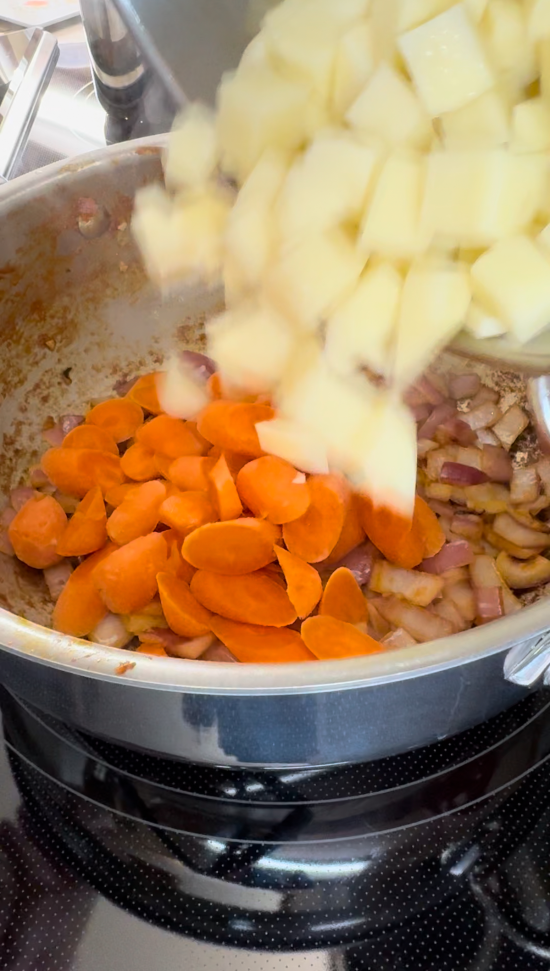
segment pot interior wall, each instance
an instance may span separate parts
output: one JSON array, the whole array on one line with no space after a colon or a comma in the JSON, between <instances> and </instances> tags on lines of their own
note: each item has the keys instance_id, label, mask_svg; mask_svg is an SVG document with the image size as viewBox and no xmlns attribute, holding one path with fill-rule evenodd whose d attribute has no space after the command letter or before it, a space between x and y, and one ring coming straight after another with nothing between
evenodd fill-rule
<instances>
[{"instance_id":1,"label":"pot interior wall","mask_svg":"<svg viewBox=\"0 0 550 971\"><path fill-rule=\"evenodd\" d=\"M145 278L129 227L134 189L162 176L158 152L149 150L137 161L133 154L81 169L71 167L50 180L40 194L22 192L2 205L2 238L0 242L0 431L3 452L0 467L0 501L3 505L11 489L25 482L29 465L37 462L46 447L40 432L47 421L68 413L82 414L95 400L110 396L117 382L158 368L175 347L203 348L205 318L221 308L220 294L197 291L162 296ZM0 553L0 605L29 620L49 625L52 611L41 574ZM105 229L97 238L85 239L78 226L82 199L93 199L105 212Z\"/></svg>"}]
</instances>

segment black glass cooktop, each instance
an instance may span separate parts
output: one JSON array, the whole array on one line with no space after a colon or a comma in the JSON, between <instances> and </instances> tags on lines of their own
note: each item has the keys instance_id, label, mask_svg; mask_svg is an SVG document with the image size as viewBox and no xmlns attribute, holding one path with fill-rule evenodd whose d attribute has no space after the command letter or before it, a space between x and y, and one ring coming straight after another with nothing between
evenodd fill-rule
<instances>
[{"instance_id":1,"label":"black glass cooktop","mask_svg":"<svg viewBox=\"0 0 550 971\"><path fill-rule=\"evenodd\" d=\"M72 730L0 691L5 737L0 749L0 969L17 971L180 971L317 971L550 971L550 691L539 692L480 728L422 750L363 766L342 766L265 772L191 765L130 751Z\"/></svg>"}]
</instances>

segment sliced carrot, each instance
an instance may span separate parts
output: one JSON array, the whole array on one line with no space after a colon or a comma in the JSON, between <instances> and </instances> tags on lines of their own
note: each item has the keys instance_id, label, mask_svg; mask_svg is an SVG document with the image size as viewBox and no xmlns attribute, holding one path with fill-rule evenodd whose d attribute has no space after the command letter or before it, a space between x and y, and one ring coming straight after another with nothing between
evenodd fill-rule
<instances>
[{"instance_id":1,"label":"sliced carrot","mask_svg":"<svg viewBox=\"0 0 550 971\"><path fill-rule=\"evenodd\" d=\"M181 547L182 543L181 536L174 530L165 530L163 535L168 547L168 560L166 572L170 573L189 584L196 571L183 557L181 553Z\"/></svg>"},{"instance_id":2,"label":"sliced carrot","mask_svg":"<svg viewBox=\"0 0 550 971\"><path fill-rule=\"evenodd\" d=\"M121 468L121 462L118 457L105 452L87 449L71 449L62 447L49 449L42 457L41 467L50 480L61 493L81 499L97 484L104 494L115 486L124 483L125 475Z\"/></svg>"},{"instance_id":3,"label":"sliced carrot","mask_svg":"<svg viewBox=\"0 0 550 971\"><path fill-rule=\"evenodd\" d=\"M79 504L67 526L58 544L58 553L63 556L84 556L96 552L104 547L107 540L107 515L104 500L100 488L97 486L90 490Z\"/></svg>"},{"instance_id":4,"label":"sliced carrot","mask_svg":"<svg viewBox=\"0 0 550 971\"><path fill-rule=\"evenodd\" d=\"M186 582L167 573L162 573L157 578L160 597L164 614L171 629L181 636L190 638L201 637L211 632L210 620L211 614L195 598Z\"/></svg>"},{"instance_id":5,"label":"sliced carrot","mask_svg":"<svg viewBox=\"0 0 550 971\"><path fill-rule=\"evenodd\" d=\"M365 540L365 532L361 524L360 505L358 498L355 494L351 494L347 505L343 528L338 541L332 552L327 559L326 565L330 566L340 561Z\"/></svg>"},{"instance_id":6,"label":"sliced carrot","mask_svg":"<svg viewBox=\"0 0 550 971\"><path fill-rule=\"evenodd\" d=\"M308 618L302 625L301 632L303 641L311 652L320 660L340 659L350 657L367 655L383 651L383 647L367 634L363 633L353 625L329 616L316 616Z\"/></svg>"},{"instance_id":7,"label":"sliced carrot","mask_svg":"<svg viewBox=\"0 0 550 971\"><path fill-rule=\"evenodd\" d=\"M137 403L124 398L118 398L103 402L91 409L86 416L86 423L98 426L109 433L117 443L126 441L134 436L144 420L143 411Z\"/></svg>"},{"instance_id":8,"label":"sliced carrot","mask_svg":"<svg viewBox=\"0 0 550 971\"><path fill-rule=\"evenodd\" d=\"M354 625L366 623L368 619L367 602L354 576L348 568L339 568L331 576L328 581L323 594L319 610L319 615L327 615Z\"/></svg>"},{"instance_id":9,"label":"sliced carrot","mask_svg":"<svg viewBox=\"0 0 550 971\"><path fill-rule=\"evenodd\" d=\"M168 479L170 475L168 475L170 467L173 463L173 460L167 456L159 453L154 453L154 461L157 471L163 478Z\"/></svg>"},{"instance_id":10,"label":"sliced carrot","mask_svg":"<svg viewBox=\"0 0 550 971\"><path fill-rule=\"evenodd\" d=\"M114 544L108 543L102 550L92 555L76 568L69 578L55 606L53 614L53 628L63 633L76 637L85 637L91 633L108 612L92 580L92 575L96 567L116 550Z\"/></svg>"},{"instance_id":11,"label":"sliced carrot","mask_svg":"<svg viewBox=\"0 0 550 971\"><path fill-rule=\"evenodd\" d=\"M308 481L310 504L304 516L283 526L283 537L288 550L311 564L323 561L331 554L342 532L349 498L349 488L341 477L334 475L312 475Z\"/></svg>"},{"instance_id":12,"label":"sliced carrot","mask_svg":"<svg viewBox=\"0 0 550 971\"><path fill-rule=\"evenodd\" d=\"M198 422L189 420L185 423L187 428L193 434L199 443L202 448L202 456L207 455L211 447L211 443L204 438L201 434L198 429Z\"/></svg>"},{"instance_id":13,"label":"sliced carrot","mask_svg":"<svg viewBox=\"0 0 550 971\"><path fill-rule=\"evenodd\" d=\"M118 446L113 437L109 432L98 426L90 424L83 424L73 429L67 434L63 440L62 447L67 448L83 448L109 452L118 456L119 452Z\"/></svg>"},{"instance_id":14,"label":"sliced carrot","mask_svg":"<svg viewBox=\"0 0 550 971\"><path fill-rule=\"evenodd\" d=\"M129 447L120 460L123 473L129 478L135 481L142 482L157 477L158 471L155 453L142 445L137 443Z\"/></svg>"},{"instance_id":15,"label":"sliced carrot","mask_svg":"<svg viewBox=\"0 0 550 971\"><path fill-rule=\"evenodd\" d=\"M196 530L187 537L183 545L182 554L197 569L234 576L248 574L260 569L275 560L274 544L280 540L280 531L272 524L249 518L242 518L237 520L206 525Z\"/></svg>"},{"instance_id":16,"label":"sliced carrot","mask_svg":"<svg viewBox=\"0 0 550 971\"><path fill-rule=\"evenodd\" d=\"M163 410L158 399L157 382L161 372L155 372L141 376L127 394L125 399L135 402L144 410L154 415L162 414Z\"/></svg>"},{"instance_id":17,"label":"sliced carrot","mask_svg":"<svg viewBox=\"0 0 550 971\"><path fill-rule=\"evenodd\" d=\"M137 442L146 448L160 454L165 455L173 460L186 455L204 455L208 448L194 433L192 424L166 415L159 415L143 425L137 433L136 438Z\"/></svg>"},{"instance_id":18,"label":"sliced carrot","mask_svg":"<svg viewBox=\"0 0 550 971\"><path fill-rule=\"evenodd\" d=\"M243 509L238 491L224 455L222 454L209 474L210 492L214 505L218 512L219 520L224 521L236 520L242 515Z\"/></svg>"},{"instance_id":19,"label":"sliced carrot","mask_svg":"<svg viewBox=\"0 0 550 971\"><path fill-rule=\"evenodd\" d=\"M223 453L231 473L235 478L237 477L242 468L250 462L250 456L243 455L239 453L228 450L225 450Z\"/></svg>"},{"instance_id":20,"label":"sliced carrot","mask_svg":"<svg viewBox=\"0 0 550 971\"><path fill-rule=\"evenodd\" d=\"M365 497L360 498L360 513L362 524L367 536L377 548L390 562L407 569L411 569L418 565L423 560L423 543L420 537L411 534L412 521L391 509L384 507L374 507L371 501Z\"/></svg>"},{"instance_id":21,"label":"sliced carrot","mask_svg":"<svg viewBox=\"0 0 550 971\"><path fill-rule=\"evenodd\" d=\"M423 558L430 558L439 553L445 543L446 538L436 515L422 497L418 496L416 498L412 530L413 534L421 536L423 547Z\"/></svg>"},{"instance_id":22,"label":"sliced carrot","mask_svg":"<svg viewBox=\"0 0 550 971\"><path fill-rule=\"evenodd\" d=\"M293 663L316 660L305 646L298 632L283 628L275 628L239 623L212 614L211 619L211 628L218 638L241 663Z\"/></svg>"},{"instance_id":23,"label":"sliced carrot","mask_svg":"<svg viewBox=\"0 0 550 971\"><path fill-rule=\"evenodd\" d=\"M274 524L282 525L298 519L306 513L310 503L310 495L305 475L294 468L290 463L273 456L265 456L249 463L242 468L237 477L237 488L244 503L256 517L269 519Z\"/></svg>"},{"instance_id":24,"label":"sliced carrot","mask_svg":"<svg viewBox=\"0 0 550 971\"><path fill-rule=\"evenodd\" d=\"M178 488L182 490L201 491L208 491L210 487L209 473L217 463L215 458L192 456L184 456L172 462L165 457L157 456L157 465L160 458L169 464L165 473L159 465L159 471Z\"/></svg>"},{"instance_id":25,"label":"sliced carrot","mask_svg":"<svg viewBox=\"0 0 550 971\"><path fill-rule=\"evenodd\" d=\"M297 615L284 589L270 578L260 573L253 573L243 576L225 576L220 574L198 570L191 582L190 589L198 601L210 611L234 621L269 627L285 627L293 623L297 619Z\"/></svg>"},{"instance_id":26,"label":"sliced carrot","mask_svg":"<svg viewBox=\"0 0 550 971\"><path fill-rule=\"evenodd\" d=\"M215 523L219 518L207 493L201 492L187 492L170 496L162 503L159 513L159 521L174 529L183 537L209 523Z\"/></svg>"},{"instance_id":27,"label":"sliced carrot","mask_svg":"<svg viewBox=\"0 0 550 971\"><path fill-rule=\"evenodd\" d=\"M168 547L161 533L152 533L147 536L138 538L112 553L100 563L93 573L93 581L100 596L107 608L113 613L126 614L138 612L149 604L157 592L157 575L165 571L168 558Z\"/></svg>"},{"instance_id":28,"label":"sliced carrot","mask_svg":"<svg viewBox=\"0 0 550 971\"><path fill-rule=\"evenodd\" d=\"M8 534L17 558L32 568L45 569L59 562L58 546L67 526L67 517L60 504L51 496L35 495L24 504L9 525Z\"/></svg>"},{"instance_id":29,"label":"sliced carrot","mask_svg":"<svg viewBox=\"0 0 550 971\"><path fill-rule=\"evenodd\" d=\"M310 615L322 597L322 582L318 571L303 560L279 546L275 546L275 551L279 563L283 571L287 586L287 592L290 600L297 612L300 619L304 619Z\"/></svg>"},{"instance_id":30,"label":"sliced carrot","mask_svg":"<svg viewBox=\"0 0 550 971\"><path fill-rule=\"evenodd\" d=\"M113 507L117 508L127 496L140 487L138 483L132 482L116 486L106 492L105 497L105 503Z\"/></svg>"},{"instance_id":31,"label":"sliced carrot","mask_svg":"<svg viewBox=\"0 0 550 971\"><path fill-rule=\"evenodd\" d=\"M107 524L108 535L112 541L121 546L139 537L153 532L158 524L160 508L166 497L166 485L157 479L142 484L129 493L111 515Z\"/></svg>"},{"instance_id":32,"label":"sliced carrot","mask_svg":"<svg viewBox=\"0 0 550 971\"><path fill-rule=\"evenodd\" d=\"M208 441L224 450L228 450L253 457L259 457L263 454L255 427L257 423L271 420L275 414L274 410L267 405L238 403L222 400L212 402L204 408L198 420L198 429L201 435Z\"/></svg>"},{"instance_id":33,"label":"sliced carrot","mask_svg":"<svg viewBox=\"0 0 550 971\"><path fill-rule=\"evenodd\" d=\"M213 400L217 400L223 398L223 392L221 380L219 373L216 372L210 376L207 384L207 388L210 395Z\"/></svg>"},{"instance_id":34,"label":"sliced carrot","mask_svg":"<svg viewBox=\"0 0 550 971\"><path fill-rule=\"evenodd\" d=\"M145 643L136 648L135 652L141 655L145 655L163 657L167 657L169 656L166 652L163 647L157 644Z\"/></svg>"}]
</instances>

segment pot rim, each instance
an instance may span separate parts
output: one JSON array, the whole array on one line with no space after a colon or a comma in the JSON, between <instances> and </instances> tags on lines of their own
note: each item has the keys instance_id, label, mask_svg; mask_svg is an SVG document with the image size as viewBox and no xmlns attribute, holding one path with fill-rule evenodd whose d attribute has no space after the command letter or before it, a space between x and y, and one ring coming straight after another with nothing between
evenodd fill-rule
<instances>
[{"instance_id":1,"label":"pot rim","mask_svg":"<svg viewBox=\"0 0 550 971\"><path fill-rule=\"evenodd\" d=\"M302 664L260 665L192 661L135 654L73 638L25 620L0 607L0 651L10 651L22 657L70 673L96 679L127 682L144 688L213 694L257 694L310 693L361 688L428 675L506 651L515 645L545 633L550 627L549 606L544 600L513 615L480 627L429 643L358 658ZM136 154L160 154L169 137L155 135L101 149L85 154L70 162L63 160L34 171L0 187L0 207L11 207L62 179L68 179L91 166L112 166Z\"/></svg>"}]
</instances>

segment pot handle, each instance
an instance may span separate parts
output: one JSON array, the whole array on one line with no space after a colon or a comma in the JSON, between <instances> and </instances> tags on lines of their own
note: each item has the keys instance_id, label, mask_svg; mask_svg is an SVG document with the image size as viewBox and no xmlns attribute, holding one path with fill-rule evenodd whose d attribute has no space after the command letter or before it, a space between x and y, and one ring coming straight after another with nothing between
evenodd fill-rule
<instances>
[{"instance_id":1,"label":"pot handle","mask_svg":"<svg viewBox=\"0 0 550 971\"><path fill-rule=\"evenodd\" d=\"M504 675L507 680L519 686L532 687L540 680L546 685L550 685L550 630L528 641L520 644L511 649L507 655L504 664Z\"/></svg>"},{"instance_id":2,"label":"pot handle","mask_svg":"<svg viewBox=\"0 0 550 971\"><path fill-rule=\"evenodd\" d=\"M10 177L17 162L26 144L43 92L49 82L58 58L59 49L57 40L49 33L39 28L34 28L5 35L3 41L22 50L22 57L17 58L18 63L9 80L7 87L0 103L0 183L6 182Z\"/></svg>"}]
</instances>

